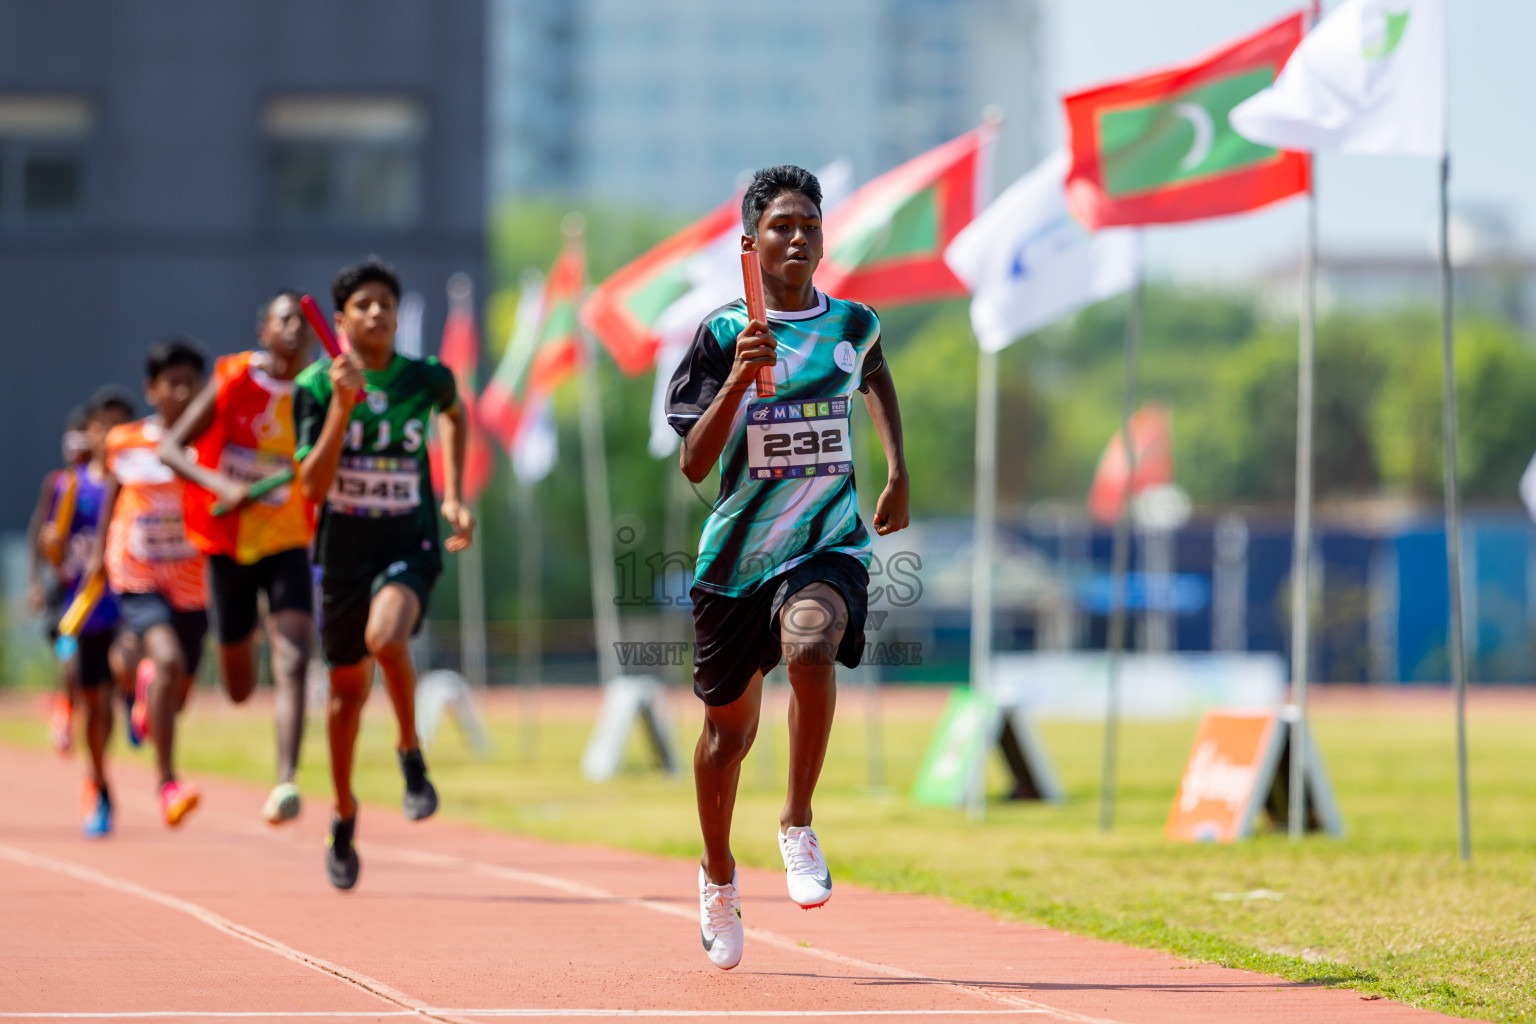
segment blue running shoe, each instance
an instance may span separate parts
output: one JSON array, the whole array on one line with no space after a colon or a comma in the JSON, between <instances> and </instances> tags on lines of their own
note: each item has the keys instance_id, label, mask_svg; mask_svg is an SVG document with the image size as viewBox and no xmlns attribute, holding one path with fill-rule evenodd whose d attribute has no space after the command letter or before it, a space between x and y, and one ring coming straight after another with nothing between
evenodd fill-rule
<instances>
[{"instance_id":1,"label":"blue running shoe","mask_svg":"<svg viewBox=\"0 0 1536 1024\"><path fill-rule=\"evenodd\" d=\"M112 831L112 809L109 797L106 791L97 787L87 779L82 786L82 810L83 814L82 831L87 839L97 839L107 837Z\"/></svg>"}]
</instances>

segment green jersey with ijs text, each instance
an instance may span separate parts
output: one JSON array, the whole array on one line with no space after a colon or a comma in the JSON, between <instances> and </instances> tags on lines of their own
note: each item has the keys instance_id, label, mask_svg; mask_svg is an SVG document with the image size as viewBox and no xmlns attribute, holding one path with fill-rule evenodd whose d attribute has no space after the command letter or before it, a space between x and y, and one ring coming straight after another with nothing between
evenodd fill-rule
<instances>
[{"instance_id":1,"label":"green jersey with ijs text","mask_svg":"<svg viewBox=\"0 0 1536 1024\"><path fill-rule=\"evenodd\" d=\"M759 398L753 383L738 406L720 458L720 494L702 532L694 584L722 595L740 596L820 552L840 552L870 564L870 538L858 514L849 431L852 392L867 390L866 380L884 366L878 318L870 307L818 294L815 308L796 312L768 311L768 326L776 341L775 397ZM667 421L683 438L713 402L731 372L737 336L748 322L743 302L738 300L713 312L698 328L692 346L669 383Z\"/></svg>"},{"instance_id":2,"label":"green jersey with ijs text","mask_svg":"<svg viewBox=\"0 0 1536 1024\"><path fill-rule=\"evenodd\" d=\"M432 489L427 443L434 413L452 409L457 400L453 373L434 359L418 360L396 353L387 368L365 371L366 391L352 412L334 482L320 511L315 541L315 562L329 578L373 576L381 563L410 554L440 558L437 502ZM300 373L295 388L296 461L304 459L318 441L332 395L328 360L319 360Z\"/></svg>"}]
</instances>

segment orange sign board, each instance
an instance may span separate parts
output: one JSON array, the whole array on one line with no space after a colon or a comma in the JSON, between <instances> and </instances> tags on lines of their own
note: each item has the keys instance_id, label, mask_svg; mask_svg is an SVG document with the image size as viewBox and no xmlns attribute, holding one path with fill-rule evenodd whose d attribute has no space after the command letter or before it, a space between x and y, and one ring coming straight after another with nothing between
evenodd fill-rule
<instances>
[{"instance_id":1,"label":"orange sign board","mask_svg":"<svg viewBox=\"0 0 1536 1024\"><path fill-rule=\"evenodd\" d=\"M1268 782L1271 772L1265 770L1277 728L1277 715L1272 712L1235 712L1211 711L1202 718L1164 833L1172 840L1233 842L1243 836L1266 795L1257 790Z\"/></svg>"}]
</instances>

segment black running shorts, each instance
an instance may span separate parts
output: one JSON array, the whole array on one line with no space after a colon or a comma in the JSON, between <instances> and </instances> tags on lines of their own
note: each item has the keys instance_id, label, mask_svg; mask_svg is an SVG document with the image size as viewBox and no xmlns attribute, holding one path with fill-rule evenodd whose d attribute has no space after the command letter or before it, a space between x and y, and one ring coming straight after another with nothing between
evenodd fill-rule
<instances>
[{"instance_id":1,"label":"black running shorts","mask_svg":"<svg viewBox=\"0 0 1536 1024\"><path fill-rule=\"evenodd\" d=\"M156 592L120 594L117 599L123 628L141 638L151 629L161 625L170 626L176 633L188 675L195 675L201 662L208 626L208 616L206 610L176 611L163 595Z\"/></svg>"},{"instance_id":2,"label":"black running shorts","mask_svg":"<svg viewBox=\"0 0 1536 1024\"><path fill-rule=\"evenodd\" d=\"M289 610L313 614L313 583L307 551L303 548L295 548L267 556L249 565L243 565L228 556L210 555L207 560L210 604L219 644L239 643L249 637L256 628L258 619L258 591L266 591L269 614Z\"/></svg>"},{"instance_id":3,"label":"black running shorts","mask_svg":"<svg viewBox=\"0 0 1536 1024\"><path fill-rule=\"evenodd\" d=\"M812 583L825 582L837 588L847 605L849 619L834 659L850 669L859 666L865 645L864 629L867 611L868 571L859 560L841 553L819 553L788 571L764 582L750 593L734 597L722 595L695 585L691 590L696 638L694 657L694 692L709 706L725 706L743 696L755 672L767 673L781 661L780 610L790 597Z\"/></svg>"},{"instance_id":4,"label":"black running shorts","mask_svg":"<svg viewBox=\"0 0 1536 1024\"><path fill-rule=\"evenodd\" d=\"M432 588L442 569L441 559L433 552L422 551L402 557L381 558L370 574L337 578L328 573L322 575L321 592L320 630L323 654L330 667L354 665L368 656L365 637L371 601L386 585L397 584L409 587L419 597L421 609L412 631L413 635L419 631L427 612Z\"/></svg>"},{"instance_id":5,"label":"black running shorts","mask_svg":"<svg viewBox=\"0 0 1536 1024\"><path fill-rule=\"evenodd\" d=\"M77 641L78 684L83 689L92 689L111 683L110 649L117 634L116 627L78 634Z\"/></svg>"}]
</instances>

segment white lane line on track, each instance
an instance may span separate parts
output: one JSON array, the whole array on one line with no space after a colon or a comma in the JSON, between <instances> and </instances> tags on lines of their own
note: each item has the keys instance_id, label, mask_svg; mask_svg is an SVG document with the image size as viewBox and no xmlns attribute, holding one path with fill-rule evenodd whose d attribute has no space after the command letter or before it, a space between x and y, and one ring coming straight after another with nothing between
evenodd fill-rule
<instances>
[{"instance_id":1,"label":"white lane line on track","mask_svg":"<svg viewBox=\"0 0 1536 1024\"><path fill-rule=\"evenodd\" d=\"M342 980L414 1014L450 1020L451 1011L430 1008L417 999L362 974L302 952L193 903L100 872L86 866L30 853L0 842L0 855L144 898L188 914L221 931ZM1117 1020L1086 1015L979 985L947 981L891 965L857 958L801 943L765 929L746 928L746 935L761 943L854 969L916 982L986 1000L1016 1011L1042 1014L1074 1024L1126 1024ZM401 862L472 873L544 888L589 900L632 906L692 922L697 920L692 911L653 900L624 896L558 876L386 844L368 843L366 850ZM280 837L241 818L217 813L206 816L220 820L234 831L294 846L297 838ZM702 1011L701 1015L718 1015L721 1011ZM828 1013L806 1011L813 1016Z\"/></svg>"},{"instance_id":2,"label":"white lane line on track","mask_svg":"<svg viewBox=\"0 0 1536 1024\"><path fill-rule=\"evenodd\" d=\"M695 922L697 918L692 911L653 900L621 896L599 888L556 876L419 850L369 843L366 849L405 862L451 870L468 870L477 874L541 887L592 900L628 905ZM1076 1013L1023 997L1004 993L981 986L943 980L883 963L859 959L798 942L770 931L749 927L744 930L747 937L770 946L811 956L851 968L924 983L973 996L979 996L1013 1009L1045 1014L1076 1024L1124 1024L1118 1021Z\"/></svg>"},{"instance_id":3,"label":"white lane line on track","mask_svg":"<svg viewBox=\"0 0 1536 1024\"><path fill-rule=\"evenodd\" d=\"M889 1010L696 1010L596 1008L590 1009L558 1008L444 1008L428 1007L421 1010L369 1011L134 1011L108 1012L0 1012L0 1019L33 1020L103 1020L158 1019L226 1019L392 1018L419 1018L426 1014L438 1014L474 1018L633 1018L698 1017L791 1018L803 1019L876 1017L883 1018L943 1016L990 1017L1008 1017L1043 1013L1034 1009L965 1010L943 1009Z\"/></svg>"},{"instance_id":4,"label":"white lane line on track","mask_svg":"<svg viewBox=\"0 0 1536 1024\"><path fill-rule=\"evenodd\" d=\"M332 977L417 1016L434 1016L421 1001L368 976L298 950L192 902L99 871L84 865L34 853L0 842L0 856L20 864L55 873L146 900L187 915L214 929L251 945ZM368 1016L364 1011L352 1016Z\"/></svg>"},{"instance_id":5,"label":"white lane line on track","mask_svg":"<svg viewBox=\"0 0 1536 1024\"><path fill-rule=\"evenodd\" d=\"M484 876L550 889L584 899L630 906L694 922L698 920L692 911L657 901L623 896L567 878L426 851L371 842L364 849L398 862L453 871L467 871ZM1126 1024L1118 1020L1077 1013L1024 997L1000 992L978 985L947 981L891 965L852 957L817 947L808 946L768 930L747 927L744 934L766 945L818 958L849 968L922 983L994 1002L1015 1011L1043 1014L1074 1024ZM292 845L298 842L296 838L275 835L270 829L260 828L243 818L217 813L208 816L219 819L234 831Z\"/></svg>"}]
</instances>

